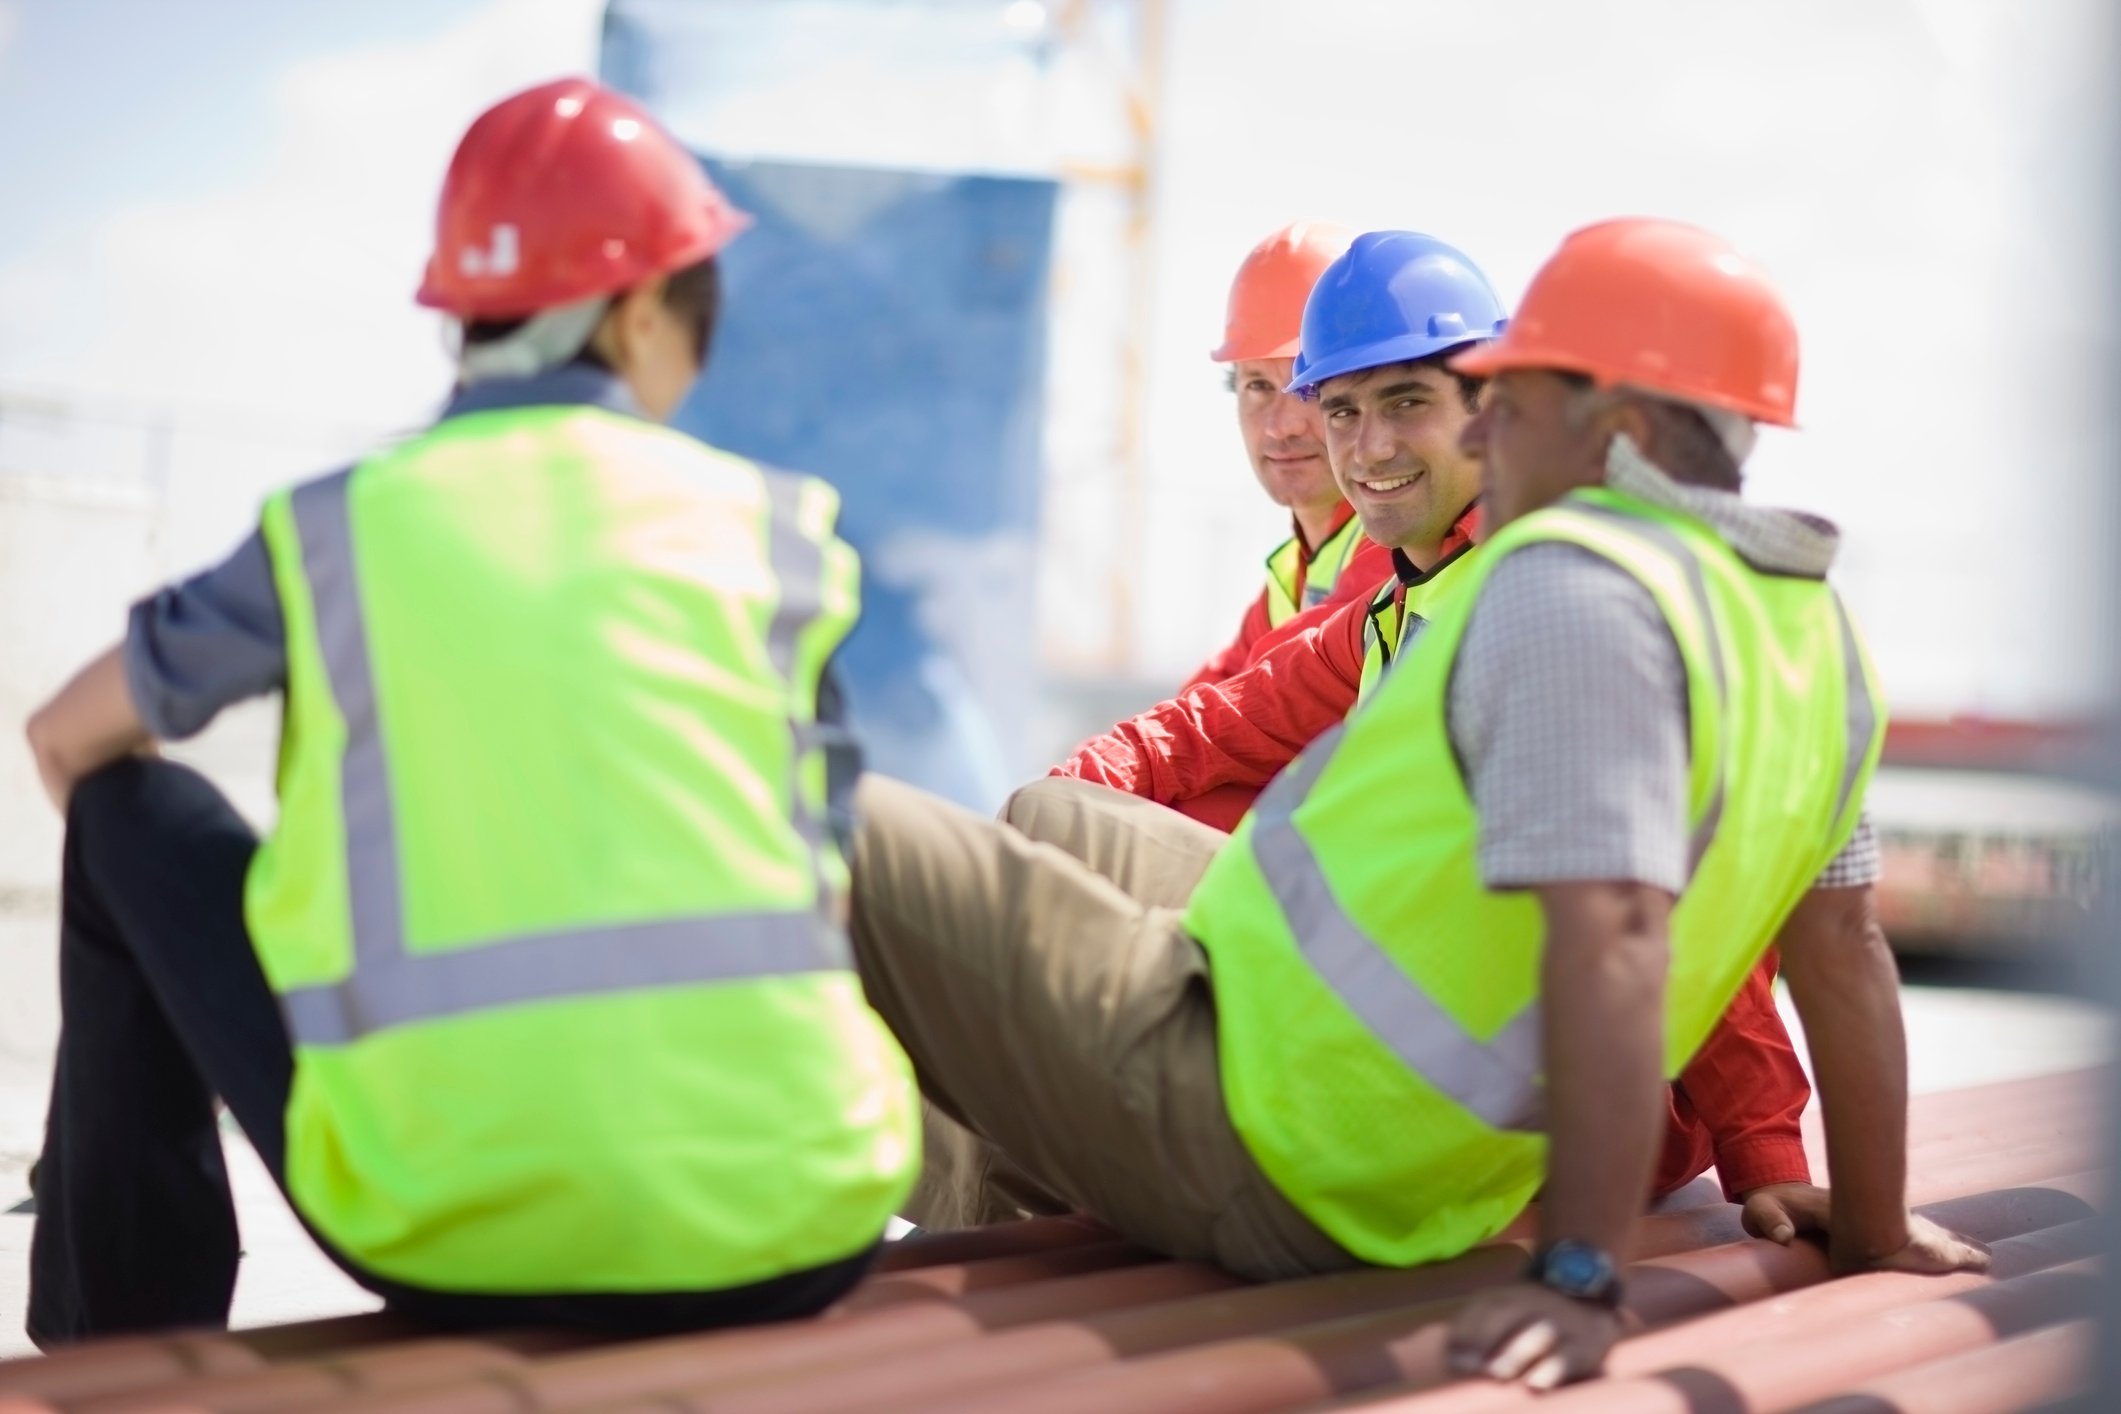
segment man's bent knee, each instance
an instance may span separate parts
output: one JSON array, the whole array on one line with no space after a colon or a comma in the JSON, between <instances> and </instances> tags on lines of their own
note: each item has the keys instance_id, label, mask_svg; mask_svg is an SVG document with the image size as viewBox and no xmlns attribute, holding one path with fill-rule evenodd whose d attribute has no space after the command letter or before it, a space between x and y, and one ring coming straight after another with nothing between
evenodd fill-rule
<instances>
[{"instance_id":1,"label":"man's bent knee","mask_svg":"<svg viewBox=\"0 0 2121 1414\"><path fill-rule=\"evenodd\" d=\"M135 809L150 780L150 767L169 767L172 763L127 757L111 763L81 778L74 784L67 803L66 824L69 834L90 826L114 811L129 812Z\"/></svg>"}]
</instances>

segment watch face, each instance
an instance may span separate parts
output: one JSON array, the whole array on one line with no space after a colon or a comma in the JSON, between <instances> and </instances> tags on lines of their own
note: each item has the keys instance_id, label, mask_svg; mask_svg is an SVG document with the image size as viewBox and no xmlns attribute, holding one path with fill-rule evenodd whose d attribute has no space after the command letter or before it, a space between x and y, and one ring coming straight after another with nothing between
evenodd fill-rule
<instances>
[{"instance_id":1,"label":"watch face","mask_svg":"<svg viewBox=\"0 0 2121 1414\"><path fill-rule=\"evenodd\" d=\"M1554 1244L1542 1255L1537 1264L1538 1279L1550 1288L1568 1296L1595 1301L1611 1300L1617 1289L1618 1275L1612 1260L1606 1253L1587 1244L1565 1240Z\"/></svg>"},{"instance_id":2,"label":"watch face","mask_svg":"<svg viewBox=\"0 0 2121 1414\"><path fill-rule=\"evenodd\" d=\"M1568 1290L1588 1293L1603 1285L1610 1272L1609 1265L1602 1256L1589 1248L1570 1246L1557 1249L1550 1258L1549 1273L1555 1284Z\"/></svg>"}]
</instances>

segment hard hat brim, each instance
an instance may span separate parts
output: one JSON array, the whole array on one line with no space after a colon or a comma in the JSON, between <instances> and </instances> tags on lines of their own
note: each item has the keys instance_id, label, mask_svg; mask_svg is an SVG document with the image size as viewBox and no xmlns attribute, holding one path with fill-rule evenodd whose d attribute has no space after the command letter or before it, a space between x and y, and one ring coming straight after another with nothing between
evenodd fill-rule
<instances>
[{"instance_id":1,"label":"hard hat brim","mask_svg":"<svg viewBox=\"0 0 2121 1414\"><path fill-rule=\"evenodd\" d=\"M1477 345L1449 359L1446 365L1451 371L1475 377L1488 377L1506 368L1516 366L1505 347L1506 337Z\"/></svg>"},{"instance_id":2,"label":"hard hat brim","mask_svg":"<svg viewBox=\"0 0 2121 1414\"><path fill-rule=\"evenodd\" d=\"M1345 350L1303 368L1284 391L1301 394L1314 391L1331 378L1379 367L1423 359L1467 343L1492 337L1487 333L1438 336L1418 333L1403 335Z\"/></svg>"},{"instance_id":3,"label":"hard hat brim","mask_svg":"<svg viewBox=\"0 0 2121 1414\"><path fill-rule=\"evenodd\" d=\"M1296 357L1300 349L1300 338L1293 338L1277 345L1261 349L1240 346L1227 342L1210 352L1211 361L1222 364L1231 364L1242 361Z\"/></svg>"},{"instance_id":4,"label":"hard hat brim","mask_svg":"<svg viewBox=\"0 0 2121 1414\"><path fill-rule=\"evenodd\" d=\"M505 320L531 317L545 309L596 295L614 295L661 275L669 275L718 254L754 223L751 214L725 204L714 215L713 220L688 239L657 253L656 258L625 260L593 275L560 279L542 290L534 288L505 291L486 299L468 298L437 264L437 257L430 257L414 299L417 305L436 309L459 319Z\"/></svg>"},{"instance_id":5,"label":"hard hat brim","mask_svg":"<svg viewBox=\"0 0 2121 1414\"><path fill-rule=\"evenodd\" d=\"M1789 411L1767 400L1736 397L1716 389L1689 387L1664 380L1646 372L1638 378L1621 375L1581 358L1521 345L1513 346L1507 336L1469 350L1447 361L1451 371L1485 379L1507 371L1533 370L1587 377L1602 388L1631 388L1661 397L1713 407L1745 416L1760 424L1795 430L1800 426Z\"/></svg>"}]
</instances>

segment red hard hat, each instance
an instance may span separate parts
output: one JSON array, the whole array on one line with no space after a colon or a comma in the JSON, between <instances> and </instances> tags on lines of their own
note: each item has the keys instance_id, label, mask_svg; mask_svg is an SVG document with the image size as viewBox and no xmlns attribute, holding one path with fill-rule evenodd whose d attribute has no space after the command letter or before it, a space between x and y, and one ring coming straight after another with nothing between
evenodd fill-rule
<instances>
[{"instance_id":1,"label":"red hard hat","mask_svg":"<svg viewBox=\"0 0 2121 1414\"><path fill-rule=\"evenodd\" d=\"M624 288L698 262L717 252L751 222L710 183L696 159L636 104L586 79L570 78L544 84L501 101L474 121L456 150L444 182L437 217L436 244L416 299L463 319L511 319Z\"/></svg>"},{"instance_id":2,"label":"red hard hat","mask_svg":"<svg viewBox=\"0 0 2121 1414\"><path fill-rule=\"evenodd\" d=\"M1273 233L1254 247L1238 271L1229 292L1223 343L1209 355L1214 361L1227 363L1253 359L1292 358L1299 352L1302 317L1307 298L1322 272L1351 245L1355 232L1326 223L1299 221Z\"/></svg>"},{"instance_id":3,"label":"red hard hat","mask_svg":"<svg viewBox=\"0 0 2121 1414\"><path fill-rule=\"evenodd\" d=\"M1502 337L1451 360L1453 370L1481 376L1518 368L1563 370L1588 375L1605 386L1624 384L1669 397L1733 411L1766 423L1793 427L1799 362L1798 339L1793 318L1762 270L1720 238L1698 228L1667 220L1628 218L1595 224L1572 233L1536 274Z\"/></svg>"}]
</instances>

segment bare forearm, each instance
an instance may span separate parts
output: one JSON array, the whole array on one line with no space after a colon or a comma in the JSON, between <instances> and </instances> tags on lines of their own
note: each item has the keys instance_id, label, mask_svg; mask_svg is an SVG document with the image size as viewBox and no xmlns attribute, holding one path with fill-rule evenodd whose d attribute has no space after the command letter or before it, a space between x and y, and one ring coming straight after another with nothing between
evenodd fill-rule
<instances>
[{"instance_id":1,"label":"bare forearm","mask_svg":"<svg viewBox=\"0 0 2121 1414\"><path fill-rule=\"evenodd\" d=\"M1669 895L1632 884L1573 884L1539 890L1548 925L1542 968L1544 1063L1548 1092L1549 1168L1542 1203L1542 1241L1574 1239L1620 1255L1650 1182L1664 1124L1661 1018L1668 947Z\"/></svg>"},{"instance_id":2,"label":"bare forearm","mask_svg":"<svg viewBox=\"0 0 2121 1414\"><path fill-rule=\"evenodd\" d=\"M1874 917L1868 889L1813 890L1793 915L1783 932L1783 972L1803 1023L1824 1118L1833 1193L1832 1235L1838 1263L1850 1265L1895 1252L1908 1241L1905 1200L1907 1087L1905 1045L1896 966Z\"/></svg>"},{"instance_id":3,"label":"bare forearm","mask_svg":"<svg viewBox=\"0 0 2121 1414\"><path fill-rule=\"evenodd\" d=\"M87 665L29 720L26 733L45 792L63 814L76 783L108 763L150 748L152 740L134 707L126 684L122 653L115 647Z\"/></svg>"}]
</instances>

